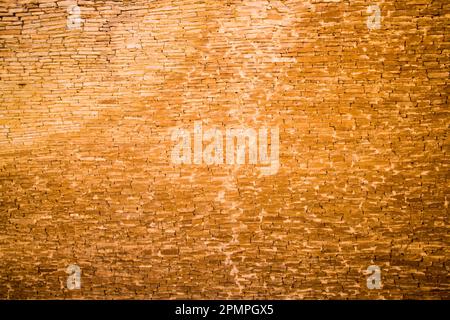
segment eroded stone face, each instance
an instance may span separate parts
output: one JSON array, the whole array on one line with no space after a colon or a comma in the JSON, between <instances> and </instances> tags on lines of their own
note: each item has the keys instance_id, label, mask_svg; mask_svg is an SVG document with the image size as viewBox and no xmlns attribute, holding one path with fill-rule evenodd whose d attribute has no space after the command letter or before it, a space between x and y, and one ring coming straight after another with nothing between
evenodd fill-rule
<instances>
[{"instance_id":1,"label":"eroded stone face","mask_svg":"<svg viewBox=\"0 0 450 320\"><path fill-rule=\"evenodd\" d=\"M0 2L0 298L278 298L449 298L448 264L448 153L447 132L449 125L447 93L449 60L445 41L445 1L422 1L416 4L387 1L378 4L381 17L377 20L377 7L366 1L160 1L85 1L77 4L70 1ZM279 135L278 166L272 175L261 175L260 136L241 161L226 163L226 139L223 143L223 162L173 163L171 129L190 128L199 123L224 137L229 128L245 128L256 134L260 128L277 128ZM208 146L207 138L202 137L200 155Z\"/></svg>"}]
</instances>

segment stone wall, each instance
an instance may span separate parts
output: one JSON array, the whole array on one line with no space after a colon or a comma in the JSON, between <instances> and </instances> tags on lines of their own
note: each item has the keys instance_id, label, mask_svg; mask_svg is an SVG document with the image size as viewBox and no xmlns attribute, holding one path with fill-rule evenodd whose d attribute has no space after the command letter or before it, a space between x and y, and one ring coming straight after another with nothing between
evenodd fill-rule
<instances>
[{"instance_id":1,"label":"stone wall","mask_svg":"<svg viewBox=\"0 0 450 320\"><path fill-rule=\"evenodd\" d=\"M80 1L0 1L0 299L119 298L265 298L288 299L313 298L417 298L450 299L449 264L449 103L449 31L450 3L445 0L364 1L314 0L259 1L235 0ZM174 149L173 128L181 128L191 132L199 121L204 131L214 129L224 134L228 128L279 129L279 168L268 175L261 174L262 162L238 164L175 163L171 158ZM372 265L380 267L382 287L369 290L367 268ZM80 267L80 286L68 287L69 264ZM270 137L268 147L276 141Z\"/></svg>"}]
</instances>

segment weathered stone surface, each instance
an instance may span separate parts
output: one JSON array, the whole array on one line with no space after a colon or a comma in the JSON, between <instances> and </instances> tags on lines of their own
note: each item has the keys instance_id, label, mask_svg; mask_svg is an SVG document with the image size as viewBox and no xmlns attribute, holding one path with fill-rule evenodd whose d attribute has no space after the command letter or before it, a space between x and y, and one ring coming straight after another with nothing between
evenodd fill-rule
<instances>
[{"instance_id":1,"label":"weathered stone surface","mask_svg":"<svg viewBox=\"0 0 450 320\"><path fill-rule=\"evenodd\" d=\"M68 25L70 1L8 1L0 3L0 298L12 299L85 298L280 298L450 298L449 265L449 111L448 107L449 65L449 1L381 1L381 28L367 29L369 1L200 1L196 0L124 1L78 1L82 21ZM192 128L194 121L203 121L204 129L243 125L254 128L278 126L280 133L280 168L275 175L261 176L256 165L175 165L169 160L173 145L170 134L172 127ZM66 269L71 263L81 267L81 290L66 289ZM365 271L372 264L381 268L382 289L368 290Z\"/></svg>"}]
</instances>

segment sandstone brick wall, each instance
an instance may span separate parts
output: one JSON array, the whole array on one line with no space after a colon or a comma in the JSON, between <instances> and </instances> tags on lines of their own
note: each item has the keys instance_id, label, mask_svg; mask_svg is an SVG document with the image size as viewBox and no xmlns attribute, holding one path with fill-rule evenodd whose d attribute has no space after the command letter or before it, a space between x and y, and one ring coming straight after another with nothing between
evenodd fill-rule
<instances>
[{"instance_id":1,"label":"sandstone brick wall","mask_svg":"<svg viewBox=\"0 0 450 320\"><path fill-rule=\"evenodd\" d=\"M80 1L22 1L0 0L0 298L96 298L211 298L418 298L449 299L449 188L449 31L450 3L446 0L361 1L317 0L256 1L238 0ZM204 129L244 125L251 128L279 127L280 167L276 174L261 176L258 165L178 165L170 161L173 127L192 129L194 121L202 121ZM66 285L68 265L75 264L81 268L81 289L69 290ZM372 264L380 267L382 288L368 290L366 269ZM381 16L379 28L369 28L370 5L379 5ZM80 20L69 22L72 4L80 7Z\"/></svg>"}]
</instances>

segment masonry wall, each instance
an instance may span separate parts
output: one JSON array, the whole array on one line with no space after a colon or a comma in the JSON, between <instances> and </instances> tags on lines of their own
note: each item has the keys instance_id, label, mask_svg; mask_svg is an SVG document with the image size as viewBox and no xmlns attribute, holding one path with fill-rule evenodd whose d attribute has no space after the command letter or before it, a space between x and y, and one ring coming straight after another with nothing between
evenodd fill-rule
<instances>
[{"instance_id":1,"label":"masonry wall","mask_svg":"<svg viewBox=\"0 0 450 320\"><path fill-rule=\"evenodd\" d=\"M416 298L449 299L449 159L449 32L450 2L443 0L367 1L292 1L166 0L154 1L0 1L0 299L108 298L277 298ZM271 175L261 175L261 164L174 164L170 157L175 143L170 137L173 127L193 131L194 121L201 121L204 130L215 128L224 134L229 127L279 128L279 170ZM68 289L66 268L73 263L81 268L81 289ZM372 264L381 268L381 289L368 289L366 269ZM371 4L380 6L380 27L370 28L373 13L366 11ZM73 5L80 7L79 20Z\"/></svg>"}]
</instances>

